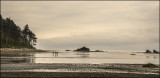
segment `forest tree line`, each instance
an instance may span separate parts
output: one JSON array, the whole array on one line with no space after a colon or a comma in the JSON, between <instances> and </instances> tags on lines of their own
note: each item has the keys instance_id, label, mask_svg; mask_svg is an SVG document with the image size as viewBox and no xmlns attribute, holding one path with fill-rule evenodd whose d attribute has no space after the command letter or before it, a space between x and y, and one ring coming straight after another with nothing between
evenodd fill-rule
<instances>
[{"instance_id":1,"label":"forest tree line","mask_svg":"<svg viewBox=\"0 0 160 78\"><path fill-rule=\"evenodd\" d=\"M22 29L18 26L15 24L13 20L9 18L5 18L5 20L0 14L1 26L0 24L1 28L0 30L1 38L1 44L0 48L34 48L35 44L36 46L37 40L36 35L30 30L28 25L25 25L23 29Z\"/></svg>"}]
</instances>

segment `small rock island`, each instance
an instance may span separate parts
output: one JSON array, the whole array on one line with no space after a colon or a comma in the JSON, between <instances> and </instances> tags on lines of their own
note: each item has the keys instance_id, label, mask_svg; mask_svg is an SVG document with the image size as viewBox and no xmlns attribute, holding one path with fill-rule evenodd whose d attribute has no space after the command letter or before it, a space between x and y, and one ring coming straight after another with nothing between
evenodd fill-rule
<instances>
[{"instance_id":1,"label":"small rock island","mask_svg":"<svg viewBox=\"0 0 160 78\"><path fill-rule=\"evenodd\" d=\"M153 53L149 50L146 50L146 53Z\"/></svg>"},{"instance_id":2,"label":"small rock island","mask_svg":"<svg viewBox=\"0 0 160 78\"><path fill-rule=\"evenodd\" d=\"M80 48L74 51L85 52L90 52L90 49L86 47L81 47L83 48Z\"/></svg>"},{"instance_id":3,"label":"small rock island","mask_svg":"<svg viewBox=\"0 0 160 78\"><path fill-rule=\"evenodd\" d=\"M145 54L146 53L154 53L158 54L157 53L159 54L160 52L159 52L155 50L152 51L154 52L149 51L151 50L146 50Z\"/></svg>"},{"instance_id":4,"label":"small rock island","mask_svg":"<svg viewBox=\"0 0 160 78\"><path fill-rule=\"evenodd\" d=\"M158 51L154 50L153 49L153 53L160 53Z\"/></svg>"}]
</instances>

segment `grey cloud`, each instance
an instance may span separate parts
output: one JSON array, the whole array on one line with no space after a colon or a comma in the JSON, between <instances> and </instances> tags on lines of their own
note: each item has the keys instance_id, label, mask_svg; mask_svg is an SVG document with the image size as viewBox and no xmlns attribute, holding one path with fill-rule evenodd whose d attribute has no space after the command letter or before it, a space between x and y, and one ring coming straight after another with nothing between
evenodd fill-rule
<instances>
[{"instance_id":1,"label":"grey cloud","mask_svg":"<svg viewBox=\"0 0 160 78\"><path fill-rule=\"evenodd\" d=\"M90 47L93 49L99 48L100 49L138 49L140 48L145 49L149 48L154 49L152 48L159 49L158 43L159 37L159 5L158 1L104 1L106 2L100 1L80 1L82 2L73 1L67 2L69 1L48 1L44 2L38 1L26 1L22 2L16 1L2 1L2 17L12 17L16 24L22 27L26 24L29 24L30 29L37 35L38 39L38 43L37 48L54 49L59 49L74 48L85 45Z\"/></svg>"}]
</instances>

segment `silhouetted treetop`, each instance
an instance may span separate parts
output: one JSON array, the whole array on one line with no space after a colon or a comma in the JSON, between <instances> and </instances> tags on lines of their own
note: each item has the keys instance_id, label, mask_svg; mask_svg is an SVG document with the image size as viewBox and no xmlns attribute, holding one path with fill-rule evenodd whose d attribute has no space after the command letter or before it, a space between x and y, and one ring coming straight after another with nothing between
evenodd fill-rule
<instances>
[{"instance_id":1,"label":"silhouetted treetop","mask_svg":"<svg viewBox=\"0 0 160 78\"><path fill-rule=\"evenodd\" d=\"M21 28L14 23L14 21L9 18L3 19L3 18L0 14L1 24L1 47L4 48L9 48L13 47L22 48L35 48L32 46L36 44L36 39L37 39L35 34L30 30L28 24L26 26L25 25L23 30L21 30Z\"/></svg>"}]
</instances>

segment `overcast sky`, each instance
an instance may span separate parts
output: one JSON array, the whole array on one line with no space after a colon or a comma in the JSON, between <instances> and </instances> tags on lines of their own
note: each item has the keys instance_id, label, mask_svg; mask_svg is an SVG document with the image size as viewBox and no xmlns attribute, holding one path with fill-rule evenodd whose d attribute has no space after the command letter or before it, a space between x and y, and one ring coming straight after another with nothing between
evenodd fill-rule
<instances>
[{"instance_id":1,"label":"overcast sky","mask_svg":"<svg viewBox=\"0 0 160 78\"><path fill-rule=\"evenodd\" d=\"M75 49L83 46L87 46L93 50L99 49L104 50L144 50L148 49L152 50L154 49L159 50L159 1L1 1L1 13L4 18L9 17L14 20L16 24L22 28L28 23L30 29L35 33L38 38L38 42L36 47L39 49L59 49L63 50L68 49Z\"/></svg>"}]
</instances>

